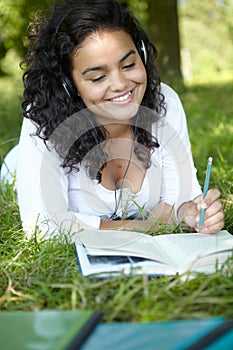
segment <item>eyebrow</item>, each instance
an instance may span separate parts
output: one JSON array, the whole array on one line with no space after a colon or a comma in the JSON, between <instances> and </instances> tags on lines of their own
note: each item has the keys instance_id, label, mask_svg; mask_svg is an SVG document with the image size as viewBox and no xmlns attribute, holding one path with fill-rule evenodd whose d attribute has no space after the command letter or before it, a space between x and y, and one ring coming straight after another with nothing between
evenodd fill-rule
<instances>
[{"instance_id":1,"label":"eyebrow","mask_svg":"<svg viewBox=\"0 0 233 350\"><path fill-rule=\"evenodd\" d=\"M106 68L108 66L104 65L102 66L91 67L86 69L82 72L82 75L84 75L90 72L95 71L102 70ZM119 63L121 63L127 59L130 55L135 54L136 54L136 51L134 50L130 50L128 53L119 60Z\"/></svg>"}]
</instances>

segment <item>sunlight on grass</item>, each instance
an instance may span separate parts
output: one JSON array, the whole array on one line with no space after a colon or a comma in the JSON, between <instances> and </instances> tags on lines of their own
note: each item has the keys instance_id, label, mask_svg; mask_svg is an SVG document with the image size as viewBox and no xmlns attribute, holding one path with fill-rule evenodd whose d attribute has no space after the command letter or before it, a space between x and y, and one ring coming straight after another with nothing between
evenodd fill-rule
<instances>
[{"instance_id":1,"label":"sunlight on grass","mask_svg":"<svg viewBox=\"0 0 233 350\"><path fill-rule=\"evenodd\" d=\"M207 84L219 84L231 83L233 80L233 71L231 70L227 71L214 72L214 73L210 71L204 72L201 74L199 74L193 75L192 79L184 81L186 86L191 86Z\"/></svg>"}]
</instances>

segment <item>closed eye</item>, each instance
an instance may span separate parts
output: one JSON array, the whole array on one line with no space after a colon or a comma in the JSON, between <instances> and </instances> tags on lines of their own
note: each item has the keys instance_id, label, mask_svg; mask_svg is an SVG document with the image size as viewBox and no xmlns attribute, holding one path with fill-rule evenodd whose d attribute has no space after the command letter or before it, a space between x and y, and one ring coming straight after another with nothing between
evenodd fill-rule
<instances>
[{"instance_id":1,"label":"closed eye","mask_svg":"<svg viewBox=\"0 0 233 350\"><path fill-rule=\"evenodd\" d=\"M105 75L101 76L97 78L91 79L91 80L93 83L98 82L104 79L105 77Z\"/></svg>"},{"instance_id":2,"label":"closed eye","mask_svg":"<svg viewBox=\"0 0 233 350\"><path fill-rule=\"evenodd\" d=\"M94 83L102 81L106 76L107 75L103 75L98 77L90 80L93 82ZM133 63L125 65L122 67L123 70L127 70L134 67L136 64L134 61Z\"/></svg>"},{"instance_id":3,"label":"closed eye","mask_svg":"<svg viewBox=\"0 0 233 350\"><path fill-rule=\"evenodd\" d=\"M122 70L123 69L129 69L135 66L136 64L134 61L133 63L123 66Z\"/></svg>"}]
</instances>

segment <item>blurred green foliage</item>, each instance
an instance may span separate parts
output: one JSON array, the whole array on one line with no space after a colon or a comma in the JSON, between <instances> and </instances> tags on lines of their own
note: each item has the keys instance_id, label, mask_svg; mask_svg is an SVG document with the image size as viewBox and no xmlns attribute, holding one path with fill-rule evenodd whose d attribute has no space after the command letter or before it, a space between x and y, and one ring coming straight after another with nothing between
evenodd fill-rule
<instances>
[{"instance_id":1,"label":"blurred green foliage","mask_svg":"<svg viewBox=\"0 0 233 350\"><path fill-rule=\"evenodd\" d=\"M29 23L32 19L37 11L43 10L47 8L51 4L51 0L41 0L37 1L29 0L0 0L0 60L5 57L8 51L14 49L20 57L24 56L26 50L27 44L27 30ZM0 73L3 73L4 71L0 65Z\"/></svg>"},{"instance_id":2,"label":"blurred green foliage","mask_svg":"<svg viewBox=\"0 0 233 350\"><path fill-rule=\"evenodd\" d=\"M25 50L27 46L26 38L27 34L27 29L30 22L33 18L37 12L47 10L55 2L52 0L41 0L37 1L31 0L0 0L0 61L2 57L3 58L8 50L13 49L21 56L25 54ZM142 25L146 26L147 16L148 18L147 7L147 1L135 0L129 0L125 2L127 2L131 11L135 13L138 19L142 24Z\"/></svg>"},{"instance_id":3,"label":"blurred green foliage","mask_svg":"<svg viewBox=\"0 0 233 350\"><path fill-rule=\"evenodd\" d=\"M180 34L182 63L182 70L186 81L189 81L197 77L204 76L205 78L211 74L221 73L220 80L223 72L227 72L228 76L232 75L233 65L233 0L211 0L207 1L195 0L178 0ZM27 42L26 38L28 25L38 11L44 11L55 1L51 0L0 0L0 73L9 73L12 68L4 66L4 56L11 54L12 49L22 58L25 54L27 46ZM149 17L147 0L120 0L128 3L129 7L138 19L144 28L147 28Z\"/></svg>"},{"instance_id":4,"label":"blurred green foliage","mask_svg":"<svg viewBox=\"0 0 233 350\"><path fill-rule=\"evenodd\" d=\"M232 78L233 62L233 0L210 0L206 1L194 0L180 0L179 13L180 32L184 73L186 73L186 78L191 79L202 75L206 77L211 74L218 74L224 71L228 73L229 79Z\"/></svg>"},{"instance_id":5,"label":"blurred green foliage","mask_svg":"<svg viewBox=\"0 0 233 350\"><path fill-rule=\"evenodd\" d=\"M146 0L130 0L126 1L128 2L129 9L133 12L135 16L141 24L145 29L147 28L149 16L148 11L148 4Z\"/></svg>"}]
</instances>

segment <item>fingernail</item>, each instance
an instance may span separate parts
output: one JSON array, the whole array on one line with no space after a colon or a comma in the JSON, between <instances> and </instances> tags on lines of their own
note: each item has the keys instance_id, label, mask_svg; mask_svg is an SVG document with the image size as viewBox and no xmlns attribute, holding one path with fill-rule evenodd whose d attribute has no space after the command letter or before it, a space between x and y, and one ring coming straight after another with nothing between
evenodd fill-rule
<instances>
[{"instance_id":1,"label":"fingernail","mask_svg":"<svg viewBox=\"0 0 233 350\"><path fill-rule=\"evenodd\" d=\"M209 231L207 227L206 227L204 228L203 229L204 234L205 233Z\"/></svg>"},{"instance_id":2,"label":"fingernail","mask_svg":"<svg viewBox=\"0 0 233 350\"><path fill-rule=\"evenodd\" d=\"M199 222L200 220L200 216L197 216L196 218L196 222Z\"/></svg>"},{"instance_id":3,"label":"fingernail","mask_svg":"<svg viewBox=\"0 0 233 350\"><path fill-rule=\"evenodd\" d=\"M201 205L202 210L203 209L206 209L207 207L207 205L204 201Z\"/></svg>"}]
</instances>

